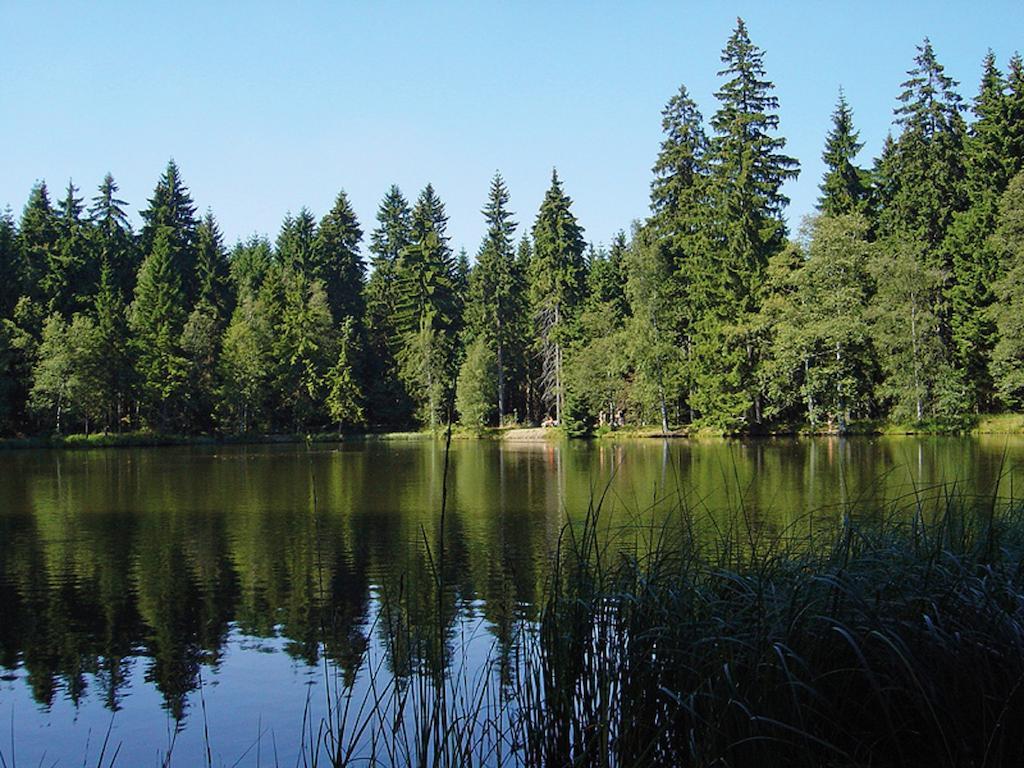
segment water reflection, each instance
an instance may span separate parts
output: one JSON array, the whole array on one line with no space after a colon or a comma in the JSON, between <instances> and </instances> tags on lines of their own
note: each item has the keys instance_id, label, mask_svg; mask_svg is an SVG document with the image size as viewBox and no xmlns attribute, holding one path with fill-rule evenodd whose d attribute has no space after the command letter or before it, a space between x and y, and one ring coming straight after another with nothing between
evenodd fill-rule
<instances>
[{"instance_id":1,"label":"water reflection","mask_svg":"<svg viewBox=\"0 0 1024 768\"><path fill-rule=\"evenodd\" d=\"M371 646L382 648L389 673L402 677L421 671L441 675L456 649L458 620L468 611L482 614L499 654L509 654L517 622L533 617L564 522L584 515L588 500L604 496L608 528L628 529L653 522L681 505L702 517L702 536L720 535L741 514L748 529L767 536L798 529L816 518L838 519L846 508L884 511L893 501L913 495L939 502L941 484L956 481L965 493L1010 493L1024 442L1002 438L866 439L839 440L562 444L456 443L451 459L449 507L441 537L439 514L445 456L433 443L218 448L8 453L0 459L0 665L25 681L35 702L47 708L62 694L77 707L88 698L112 711L129 705L132 663L143 659L145 684L157 689L170 716L181 720L205 670L217 671L231 637L281 638L283 650L300 664L315 665L326 653L353 683Z\"/></svg>"}]
</instances>

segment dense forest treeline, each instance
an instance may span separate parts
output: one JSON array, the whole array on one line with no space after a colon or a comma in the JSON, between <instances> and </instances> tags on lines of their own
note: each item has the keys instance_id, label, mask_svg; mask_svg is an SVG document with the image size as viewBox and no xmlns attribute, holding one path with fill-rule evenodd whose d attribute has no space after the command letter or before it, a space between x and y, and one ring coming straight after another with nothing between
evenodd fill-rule
<instances>
[{"instance_id":1,"label":"dense forest treeline","mask_svg":"<svg viewBox=\"0 0 1024 768\"><path fill-rule=\"evenodd\" d=\"M976 414L1022 408L1024 400L1024 61L1015 53L1004 74L991 51L984 59L978 93L967 106L926 38L901 86L893 130L871 168L858 165L860 143L850 107L841 91L822 155L827 166L816 214L793 239L785 225L783 184L799 172L778 131L778 105L759 50L740 19L723 50L717 111L707 122L683 86L663 110L664 139L653 168L650 217L618 235L607 249L589 246L557 172L529 229L519 237L508 188L496 173L483 212L489 229L473 262L451 248L444 203L430 184L411 203L396 186L387 190L368 238L343 191L320 220L305 208L286 218L275 241L256 236L227 249L212 212L201 217L174 161L169 162L134 232L110 174L87 204L72 183L54 205L45 182L35 185L18 222L9 209L0 219L0 429L4 434L139 429L189 433L297 432L439 425L452 411L468 427L555 420L577 435L604 423L695 425L730 431L796 425L841 431L854 419L960 423Z\"/></svg>"}]
</instances>

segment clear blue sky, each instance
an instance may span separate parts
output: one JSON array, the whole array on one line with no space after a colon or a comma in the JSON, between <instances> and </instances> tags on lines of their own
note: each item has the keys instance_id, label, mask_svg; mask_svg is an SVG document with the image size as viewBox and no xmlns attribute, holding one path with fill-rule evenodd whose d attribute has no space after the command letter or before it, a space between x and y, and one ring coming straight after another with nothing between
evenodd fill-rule
<instances>
[{"instance_id":1,"label":"clear blue sky","mask_svg":"<svg viewBox=\"0 0 1024 768\"><path fill-rule=\"evenodd\" d=\"M200 209L212 208L230 242L254 232L275 235L284 214L306 205L318 216L326 212L339 188L347 190L367 233L387 185L397 183L410 199L430 180L447 204L453 243L475 253L484 228L479 214L494 170L505 175L520 226L530 224L556 165L590 241L603 242L647 211L650 170L660 139L660 109L683 82L709 118L714 111L720 51L740 14L756 44L766 51L765 65L781 102L781 133L803 166L799 180L787 185L793 228L813 207L822 170L820 152L840 83L844 86L866 145L861 162L869 165L889 128L896 95L921 39L929 35L940 59L968 99L976 93L982 56L992 47L1003 70L1015 48L1024 47L1024 8L1020 2L816 2L792 3L588 2L346 2L253 4L221 2L48 3L0 1L0 203L20 213L33 182L44 178L57 198L70 176L89 197L108 169L115 176L136 220L169 156L176 159Z\"/></svg>"}]
</instances>

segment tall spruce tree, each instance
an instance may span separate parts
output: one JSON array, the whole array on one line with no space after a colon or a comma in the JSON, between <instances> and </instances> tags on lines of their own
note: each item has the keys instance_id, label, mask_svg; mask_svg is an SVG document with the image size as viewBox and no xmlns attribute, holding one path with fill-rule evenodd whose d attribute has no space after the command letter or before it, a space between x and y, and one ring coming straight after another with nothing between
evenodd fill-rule
<instances>
[{"instance_id":1,"label":"tall spruce tree","mask_svg":"<svg viewBox=\"0 0 1024 768\"><path fill-rule=\"evenodd\" d=\"M51 250L42 283L48 311L58 313L67 320L71 315L91 304L98 281L98 267L91 251L86 222L82 219L83 207L77 188L70 180L64 198L59 202L56 214L57 236L55 247Z\"/></svg>"},{"instance_id":2,"label":"tall spruce tree","mask_svg":"<svg viewBox=\"0 0 1024 768\"><path fill-rule=\"evenodd\" d=\"M232 311L231 267L221 231L212 211L207 211L197 229L196 246L196 305L204 304L212 314L218 327L223 327Z\"/></svg>"},{"instance_id":3,"label":"tall spruce tree","mask_svg":"<svg viewBox=\"0 0 1024 768\"><path fill-rule=\"evenodd\" d=\"M33 187L18 226L21 270L20 281L21 294L38 303L44 302L43 280L57 247L58 235L56 216L50 201L46 184L44 180Z\"/></svg>"},{"instance_id":4,"label":"tall spruce tree","mask_svg":"<svg viewBox=\"0 0 1024 768\"><path fill-rule=\"evenodd\" d=\"M718 275L709 258L709 145L700 111L689 96L684 85L662 111L663 141L653 170L655 177L651 186L651 217L634 242L634 248L630 251L631 303L643 307L639 314L634 310L633 361L640 375L641 400L649 404L656 398L663 428L667 429L669 402L673 395L666 386L669 379L681 381L687 401L692 387L692 362L694 334L699 319L715 302L715 285ZM685 363L681 368L672 363L672 377L665 373L669 364L664 350L678 346ZM644 270L645 274L633 274L636 269Z\"/></svg>"},{"instance_id":5,"label":"tall spruce tree","mask_svg":"<svg viewBox=\"0 0 1024 768\"><path fill-rule=\"evenodd\" d=\"M394 326L398 336L397 358L401 375L409 392L417 402L420 421L433 427L440 422L454 384L455 348L459 326L459 301L455 287L455 265L446 237L447 217L443 204L429 183L417 200L412 216L412 242L402 250L395 268Z\"/></svg>"},{"instance_id":6,"label":"tall spruce tree","mask_svg":"<svg viewBox=\"0 0 1024 768\"><path fill-rule=\"evenodd\" d=\"M525 309L525 286L516 261L513 234L517 225L508 209L509 192L499 172L492 178L487 205L483 211L487 225L487 232L478 254L476 265L472 272L470 306L472 335L483 340L492 353L495 370L497 416L499 427L509 411L507 398L508 378L519 337L516 320Z\"/></svg>"},{"instance_id":7,"label":"tall spruce tree","mask_svg":"<svg viewBox=\"0 0 1024 768\"><path fill-rule=\"evenodd\" d=\"M185 185L175 161L171 159L157 183L147 209L141 212L144 223L140 236L141 254L146 255L153 251L157 237L164 230L163 235L167 241L172 267L178 278L185 306L190 307L195 303L198 290L196 271L196 251L199 222L196 218L196 209L189 191Z\"/></svg>"},{"instance_id":8,"label":"tall spruce tree","mask_svg":"<svg viewBox=\"0 0 1024 768\"><path fill-rule=\"evenodd\" d=\"M154 234L151 249L141 265L130 315L142 400L148 424L161 429L177 427L186 380L186 361L180 347L181 332L187 315L180 276L175 264L174 256L180 243L179 233L169 226L162 226Z\"/></svg>"},{"instance_id":9,"label":"tall spruce tree","mask_svg":"<svg viewBox=\"0 0 1024 768\"><path fill-rule=\"evenodd\" d=\"M866 172L854 164L855 158L863 147L863 143L859 141L859 132L854 129L852 111L841 88L837 104L832 116L833 124L828 134L822 158L826 166L826 172L819 188L822 193L817 205L819 211L828 216L834 216L865 212L870 190L870 180Z\"/></svg>"},{"instance_id":10,"label":"tall spruce tree","mask_svg":"<svg viewBox=\"0 0 1024 768\"><path fill-rule=\"evenodd\" d=\"M565 411L564 350L571 340L573 321L586 293L585 245L582 229L571 210L572 200L564 191L557 172L553 170L550 186L542 202L532 230L533 250L529 265L530 302L536 330L538 350L542 365L541 394L545 405L554 411L554 419L561 425Z\"/></svg>"},{"instance_id":11,"label":"tall spruce tree","mask_svg":"<svg viewBox=\"0 0 1024 768\"><path fill-rule=\"evenodd\" d=\"M122 301L127 301L133 294L136 275L140 262L139 251L134 241L132 230L124 208L128 204L117 197L119 188L111 174L107 172L88 211L93 230L93 234L100 271L105 266L109 268L113 286L119 291Z\"/></svg>"},{"instance_id":12,"label":"tall spruce tree","mask_svg":"<svg viewBox=\"0 0 1024 768\"><path fill-rule=\"evenodd\" d=\"M20 254L18 247L18 234L12 211L8 208L0 213L0 321L11 317L14 307L19 295L21 266Z\"/></svg>"},{"instance_id":13,"label":"tall spruce tree","mask_svg":"<svg viewBox=\"0 0 1024 768\"><path fill-rule=\"evenodd\" d=\"M400 425L408 420L410 410L408 396L395 372L398 366L397 359L400 341L395 322L396 278L397 264L402 252L412 241L412 212L406 199L398 187L392 184L378 208L377 225L371 234L370 247L372 271L366 285L367 364L365 371L367 378L367 412L376 424Z\"/></svg>"},{"instance_id":14,"label":"tall spruce tree","mask_svg":"<svg viewBox=\"0 0 1024 768\"><path fill-rule=\"evenodd\" d=\"M315 217L309 209L302 207L297 215L286 214L275 243L275 256L278 263L287 269L300 272L310 279L317 279L317 257L316 253L317 223Z\"/></svg>"},{"instance_id":15,"label":"tall spruce tree","mask_svg":"<svg viewBox=\"0 0 1024 768\"><path fill-rule=\"evenodd\" d=\"M103 423L102 427L106 430L115 429L121 431L128 413L134 375L133 361L129 344L130 336L124 299L113 268L108 261L104 261L101 271L99 286L93 311L95 318L99 355L104 362L98 379L99 389L97 396L102 405Z\"/></svg>"},{"instance_id":16,"label":"tall spruce tree","mask_svg":"<svg viewBox=\"0 0 1024 768\"><path fill-rule=\"evenodd\" d=\"M782 214L788 200L781 190L785 181L798 176L798 161L782 153L786 139L774 135L779 123L777 98L772 95L773 84L764 77L763 52L751 42L744 21L740 18L722 53L723 68L718 75L727 79L716 93L720 105L710 123L715 131L710 143L710 201L712 273L718 279L704 287L712 298L698 322L694 359L694 404L705 420L728 427L761 422L761 397L755 373L765 340L756 335L759 290L769 258L783 247L787 233Z\"/></svg>"},{"instance_id":17,"label":"tall spruce tree","mask_svg":"<svg viewBox=\"0 0 1024 768\"><path fill-rule=\"evenodd\" d=\"M954 296L972 280L967 262L954 263L954 247L948 235L954 218L967 204L964 161L966 126L962 114L962 99L956 91L957 83L945 73L928 38L918 47L914 65L903 85L895 115L901 132L895 143L891 160L890 193L884 201L879 220L879 233L890 240L888 247L899 265L911 254L921 259L920 274L938 279L939 290L931 293L935 303L929 311L934 317L942 353L953 375L961 377L961 385L949 384L944 390L948 393L961 389L961 408L970 408L974 399L964 384L968 370L974 366L957 354L958 339L972 334L965 326L966 318L954 309Z\"/></svg>"},{"instance_id":18,"label":"tall spruce tree","mask_svg":"<svg viewBox=\"0 0 1024 768\"><path fill-rule=\"evenodd\" d=\"M338 325L346 318L353 318L356 323L354 332L358 332L365 312L364 291L366 267L359 250L362 233L358 220L345 192L341 191L337 196L333 207L321 220L314 245L316 265L314 276L324 284L333 318ZM355 345L349 351L354 353Z\"/></svg>"},{"instance_id":19,"label":"tall spruce tree","mask_svg":"<svg viewBox=\"0 0 1024 768\"><path fill-rule=\"evenodd\" d=\"M991 361L991 372L1000 402L1007 407L1017 409L1024 407L1024 171L1020 171L1011 181L1001 197L997 228L989 245L1005 265L1006 271L994 286L996 301L989 311L989 316L995 324L998 334Z\"/></svg>"}]
</instances>

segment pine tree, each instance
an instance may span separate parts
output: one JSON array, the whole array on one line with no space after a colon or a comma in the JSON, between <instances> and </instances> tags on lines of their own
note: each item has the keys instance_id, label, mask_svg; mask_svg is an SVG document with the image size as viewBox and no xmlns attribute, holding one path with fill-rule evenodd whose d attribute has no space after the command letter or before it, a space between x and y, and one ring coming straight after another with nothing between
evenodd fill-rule
<instances>
[{"instance_id":1,"label":"pine tree","mask_svg":"<svg viewBox=\"0 0 1024 768\"><path fill-rule=\"evenodd\" d=\"M327 374L335 359L333 323L325 290L320 281L311 279L302 272L285 268L281 273L283 284L283 304L279 319L275 326L274 360L280 368L274 387L282 398L284 408L289 415L294 432L298 432L322 419Z\"/></svg>"},{"instance_id":2,"label":"pine tree","mask_svg":"<svg viewBox=\"0 0 1024 768\"><path fill-rule=\"evenodd\" d=\"M212 212L208 211L197 228L196 247L196 284L197 288L196 305L204 304L204 312L211 313L217 329L222 328L231 312L231 304L230 265L219 226Z\"/></svg>"},{"instance_id":3,"label":"pine tree","mask_svg":"<svg viewBox=\"0 0 1024 768\"><path fill-rule=\"evenodd\" d=\"M508 209L509 193L500 173L496 173L491 182L488 201L483 211L487 225L487 233L479 251L472 279L470 301L472 317L471 332L488 346L494 358L497 414L498 426L502 425L509 410L507 401L508 381L512 361L519 338L516 320L525 310L525 283L519 272L514 247L513 234L517 225Z\"/></svg>"},{"instance_id":4,"label":"pine tree","mask_svg":"<svg viewBox=\"0 0 1024 768\"><path fill-rule=\"evenodd\" d=\"M196 253L199 221L195 217L196 209L188 189L183 182L177 165L172 158L159 180L149 201L149 207L141 212L144 223L140 236L141 254L152 253L157 238L164 229L172 265L180 284L185 306L194 306L198 290L196 275Z\"/></svg>"},{"instance_id":5,"label":"pine tree","mask_svg":"<svg viewBox=\"0 0 1024 768\"><path fill-rule=\"evenodd\" d=\"M297 215L293 216L289 213L285 217L275 244L275 256L277 263L290 270L300 272L310 279L316 279L316 261L315 246L317 234L317 225L315 217L307 208L302 207Z\"/></svg>"},{"instance_id":6,"label":"pine tree","mask_svg":"<svg viewBox=\"0 0 1024 768\"><path fill-rule=\"evenodd\" d=\"M170 226L163 226L155 233L152 248L141 265L130 315L130 322L138 365L142 397L150 424L161 429L176 426L186 381L187 364L180 348L181 333L186 317L185 302L178 270L173 262L179 236Z\"/></svg>"},{"instance_id":7,"label":"pine tree","mask_svg":"<svg viewBox=\"0 0 1024 768\"><path fill-rule=\"evenodd\" d=\"M339 324L346 318L355 318L360 324L365 313L364 290L366 268L359 250L362 233L358 220L344 191L338 194L332 209L320 222L315 245L317 267L313 275L324 284L334 320Z\"/></svg>"},{"instance_id":8,"label":"pine tree","mask_svg":"<svg viewBox=\"0 0 1024 768\"><path fill-rule=\"evenodd\" d=\"M131 227L124 209L126 202L117 198L118 186L111 175L107 173L88 211L94 234L100 270L106 265L110 269L113 283L124 302L133 295L136 275L140 263L139 252L135 245Z\"/></svg>"},{"instance_id":9,"label":"pine tree","mask_svg":"<svg viewBox=\"0 0 1024 768\"><path fill-rule=\"evenodd\" d=\"M1009 178L1003 150L1007 140L1005 80L997 68L994 55L990 51L983 61L981 85L972 107L976 118L964 140L965 189L969 207L955 213L943 244L950 253L954 281L948 290L948 297L954 359L973 391L968 406L989 408L994 394L994 386L989 373L991 352L995 342L995 328L988 311L993 301L992 285L1001 275L1000 260L988 240L995 227L999 197L1005 189Z\"/></svg>"},{"instance_id":10,"label":"pine tree","mask_svg":"<svg viewBox=\"0 0 1024 768\"><path fill-rule=\"evenodd\" d=\"M952 267L951 260L941 247L953 215L964 207L963 178L963 145L966 128L962 115L962 99L955 90L957 83L945 74L927 37L915 56L915 67L908 72L909 78L903 83L895 122L903 129L895 144L895 172L891 180L895 187L882 213L880 224L884 235L896 235L924 244L928 268L950 273Z\"/></svg>"},{"instance_id":11,"label":"pine tree","mask_svg":"<svg viewBox=\"0 0 1024 768\"><path fill-rule=\"evenodd\" d=\"M127 413L134 373L129 342L130 337L124 300L113 269L109 262L104 262L101 272L99 286L94 306L94 311L100 358L104 361L99 377L97 397L102 405L104 429L110 429L115 426L120 431Z\"/></svg>"},{"instance_id":12,"label":"pine tree","mask_svg":"<svg viewBox=\"0 0 1024 768\"><path fill-rule=\"evenodd\" d=\"M651 187L651 216L634 244L631 254L632 301L638 303L633 312L631 341L632 361L640 375L634 389L644 410L655 404L663 427L667 430L670 395L665 366L672 367L672 379L678 376L687 398L692 387L692 355L693 339L698 320L717 302L715 286L720 274L707 258L711 250L708 231L710 186L709 145L700 112L683 85L662 112L663 141L654 169L655 177ZM674 360L670 366L666 350L678 346L686 363L680 368Z\"/></svg>"},{"instance_id":13,"label":"pine tree","mask_svg":"<svg viewBox=\"0 0 1024 768\"><path fill-rule=\"evenodd\" d=\"M1006 266L1006 271L994 288L997 300L989 311L990 318L995 323L998 334L991 361L991 373L1000 401L1009 408L1019 409L1024 406L1024 171L1020 171L1010 182L1000 201L998 225L989 245Z\"/></svg>"},{"instance_id":14,"label":"pine tree","mask_svg":"<svg viewBox=\"0 0 1024 768\"><path fill-rule=\"evenodd\" d=\"M98 281L98 269L90 251L90 245L82 215L82 199L76 196L78 189L69 181L65 196L60 202L56 213L57 239L54 248L50 251L45 273L42 279L42 289L49 312L57 312L67 319L73 314L91 303Z\"/></svg>"},{"instance_id":15,"label":"pine tree","mask_svg":"<svg viewBox=\"0 0 1024 768\"><path fill-rule=\"evenodd\" d=\"M34 186L22 215L18 230L21 255L20 260L22 271L20 278L21 294L37 302L45 301L43 281L57 246L58 233L55 213L51 205L45 181Z\"/></svg>"},{"instance_id":16,"label":"pine tree","mask_svg":"<svg viewBox=\"0 0 1024 768\"><path fill-rule=\"evenodd\" d=\"M336 361L327 375L327 409L330 416L337 424L340 435L345 427L357 428L365 425L366 421L363 406L363 396L357 364L361 357L356 322L352 315L344 316L338 335L338 351Z\"/></svg>"},{"instance_id":17,"label":"pine tree","mask_svg":"<svg viewBox=\"0 0 1024 768\"><path fill-rule=\"evenodd\" d=\"M666 220L665 225L671 230L689 232L696 223L694 218L706 192L708 141L703 125L703 118L695 102L690 97L685 85L681 85L678 92L670 100L662 112L662 129L664 136L657 159L652 169L655 177L651 185L651 208L655 218Z\"/></svg>"},{"instance_id":18,"label":"pine tree","mask_svg":"<svg viewBox=\"0 0 1024 768\"><path fill-rule=\"evenodd\" d=\"M0 321L10 318L19 294L21 266L18 244L18 234L11 209L7 208L0 215Z\"/></svg>"},{"instance_id":19,"label":"pine tree","mask_svg":"<svg viewBox=\"0 0 1024 768\"><path fill-rule=\"evenodd\" d=\"M565 346L571 341L571 328L578 308L585 297L586 282L583 232L571 210L572 201L564 192L557 171L553 171L551 185L545 195L532 230L533 251L529 267L530 301L536 329L542 366L542 398L548 408L554 408L554 419L561 424L565 405L565 395L563 371Z\"/></svg>"},{"instance_id":20,"label":"pine tree","mask_svg":"<svg viewBox=\"0 0 1024 768\"><path fill-rule=\"evenodd\" d=\"M864 144L859 141L859 133L854 129L852 112L841 88L837 104L832 116L833 125L827 136L825 148L822 157L827 169L819 188L822 194L818 202L818 209L823 215L834 216L865 212L869 194L870 184L868 174L853 163Z\"/></svg>"},{"instance_id":21,"label":"pine tree","mask_svg":"<svg viewBox=\"0 0 1024 768\"><path fill-rule=\"evenodd\" d=\"M766 341L758 336L759 290L769 259L783 247L787 231L782 215L788 200L781 190L783 183L799 175L797 160L783 154L785 139L773 135L778 127L778 99L771 94L774 84L764 79L763 52L750 41L744 22L740 19L721 56L724 67L718 76L728 78L716 94L721 104L711 121L715 134L710 141L711 262L704 272L712 276L701 288L707 308L695 323L693 404L707 422L728 427L761 422L761 399L756 372Z\"/></svg>"},{"instance_id":22,"label":"pine tree","mask_svg":"<svg viewBox=\"0 0 1024 768\"><path fill-rule=\"evenodd\" d=\"M395 267L394 290L394 326L397 336L397 358L401 377L417 406L421 421L433 427L444 417L443 409L454 386L456 340L459 329L459 302L455 287L455 266L446 236L447 217L442 203L429 184L417 200L412 219L413 242L403 250Z\"/></svg>"},{"instance_id":23,"label":"pine tree","mask_svg":"<svg viewBox=\"0 0 1024 768\"><path fill-rule=\"evenodd\" d=\"M402 424L408 420L410 408L408 398L399 379L395 374L400 340L395 324L396 272L397 264L402 252L412 241L412 213L406 200L397 186L392 185L378 209L377 218L378 225L371 234L370 246L372 271L366 287L367 365L365 369L367 380L367 410L378 422L393 425Z\"/></svg>"}]
</instances>

